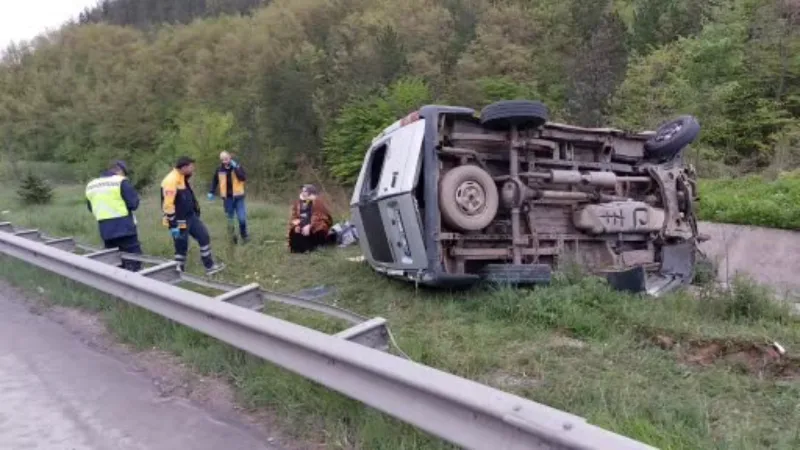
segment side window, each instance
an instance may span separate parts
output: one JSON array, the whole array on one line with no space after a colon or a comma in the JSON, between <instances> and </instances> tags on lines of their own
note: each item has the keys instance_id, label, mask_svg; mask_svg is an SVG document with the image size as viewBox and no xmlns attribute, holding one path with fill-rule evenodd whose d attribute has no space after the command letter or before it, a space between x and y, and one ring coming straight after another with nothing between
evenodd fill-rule
<instances>
[{"instance_id":1,"label":"side window","mask_svg":"<svg viewBox=\"0 0 800 450\"><path fill-rule=\"evenodd\" d=\"M373 192L378 188L384 164L386 159L386 155L389 143L387 141L380 146L374 149L371 156L368 169L368 176L364 187L365 189L365 193Z\"/></svg>"}]
</instances>

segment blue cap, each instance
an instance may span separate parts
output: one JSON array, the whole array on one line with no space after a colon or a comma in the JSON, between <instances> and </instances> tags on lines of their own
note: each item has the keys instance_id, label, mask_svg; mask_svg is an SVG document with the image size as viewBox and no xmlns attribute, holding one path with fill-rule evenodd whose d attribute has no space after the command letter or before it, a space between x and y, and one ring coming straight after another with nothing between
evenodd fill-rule
<instances>
[{"instance_id":1,"label":"blue cap","mask_svg":"<svg viewBox=\"0 0 800 450\"><path fill-rule=\"evenodd\" d=\"M120 168L123 172L123 173L127 175L128 173L128 168L125 162L126 161L119 160L115 162L115 165Z\"/></svg>"}]
</instances>

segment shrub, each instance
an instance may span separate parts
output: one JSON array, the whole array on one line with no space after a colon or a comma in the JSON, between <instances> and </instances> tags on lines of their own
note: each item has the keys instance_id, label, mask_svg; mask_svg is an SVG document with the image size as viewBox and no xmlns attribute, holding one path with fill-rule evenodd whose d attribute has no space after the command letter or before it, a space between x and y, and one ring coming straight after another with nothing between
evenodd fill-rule
<instances>
[{"instance_id":1,"label":"shrub","mask_svg":"<svg viewBox=\"0 0 800 450\"><path fill-rule=\"evenodd\" d=\"M783 322L789 319L790 315L787 306L777 301L772 291L767 287L757 284L752 280L743 276L737 276L732 282L730 287L726 289L713 289L705 292L699 304L702 312L713 317L736 323L753 323L766 320L770 321Z\"/></svg>"},{"instance_id":2,"label":"shrub","mask_svg":"<svg viewBox=\"0 0 800 450\"><path fill-rule=\"evenodd\" d=\"M359 174L365 153L369 147L373 138L384 128L390 125L396 120L429 102L431 98L430 91L425 82L415 78L398 80L386 90L378 94L366 97L353 99L344 106L332 125L325 139L324 154L328 169L333 177L346 184L353 185Z\"/></svg>"},{"instance_id":3,"label":"shrub","mask_svg":"<svg viewBox=\"0 0 800 450\"><path fill-rule=\"evenodd\" d=\"M713 261L706 256L698 254L698 255L695 267L695 272L693 280L693 284L701 286L708 286L713 284L716 279L717 267Z\"/></svg>"},{"instance_id":4,"label":"shrub","mask_svg":"<svg viewBox=\"0 0 800 450\"><path fill-rule=\"evenodd\" d=\"M18 195L24 204L28 205L39 204L48 204L52 199L53 190L49 184L43 179L29 171L22 180L17 191Z\"/></svg>"}]
</instances>

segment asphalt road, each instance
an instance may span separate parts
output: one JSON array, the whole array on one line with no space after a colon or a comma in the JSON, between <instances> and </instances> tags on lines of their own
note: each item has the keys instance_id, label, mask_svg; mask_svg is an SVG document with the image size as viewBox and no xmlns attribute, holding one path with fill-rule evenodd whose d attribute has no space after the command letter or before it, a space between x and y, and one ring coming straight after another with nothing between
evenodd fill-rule
<instances>
[{"instance_id":1,"label":"asphalt road","mask_svg":"<svg viewBox=\"0 0 800 450\"><path fill-rule=\"evenodd\" d=\"M43 315L35 314L17 292L3 284L0 294L0 449L95 450L223 449L278 450L254 427L230 417L221 419L197 404L185 399L160 395L151 378L134 370L125 361L90 346L60 324Z\"/></svg>"}]
</instances>

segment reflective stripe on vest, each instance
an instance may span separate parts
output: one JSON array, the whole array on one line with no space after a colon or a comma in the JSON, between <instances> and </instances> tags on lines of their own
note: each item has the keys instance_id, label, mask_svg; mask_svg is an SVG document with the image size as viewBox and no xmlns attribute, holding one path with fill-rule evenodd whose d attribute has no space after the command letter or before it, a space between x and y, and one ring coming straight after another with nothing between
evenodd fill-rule
<instances>
[{"instance_id":1,"label":"reflective stripe on vest","mask_svg":"<svg viewBox=\"0 0 800 450\"><path fill-rule=\"evenodd\" d=\"M232 176L232 180L233 196L240 196L244 195L245 182L240 180L233 170L231 172ZM227 189L227 172L219 171L218 174L219 189L220 193L220 197L225 198L228 196Z\"/></svg>"},{"instance_id":2,"label":"reflective stripe on vest","mask_svg":"<svg viewBox=\"0 0 800 450\"><path fill-rule=\"evenodd\" d=\"M115 175L115 176L98 178L89 182L86 188L86 196L91 205L93 213L97 221L126 217L130 214L121 192L121 184L126 177Z\"/></svg>"}]
</instances>

